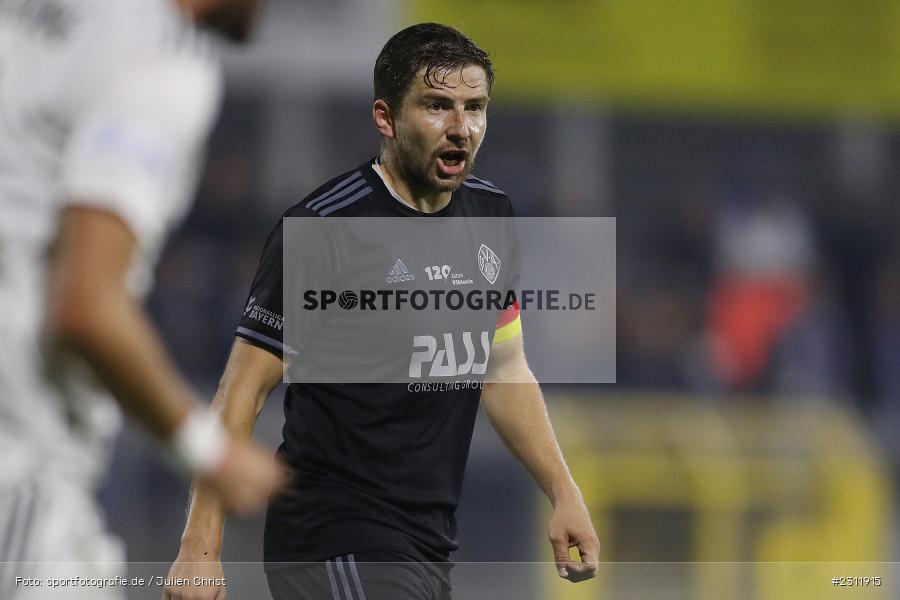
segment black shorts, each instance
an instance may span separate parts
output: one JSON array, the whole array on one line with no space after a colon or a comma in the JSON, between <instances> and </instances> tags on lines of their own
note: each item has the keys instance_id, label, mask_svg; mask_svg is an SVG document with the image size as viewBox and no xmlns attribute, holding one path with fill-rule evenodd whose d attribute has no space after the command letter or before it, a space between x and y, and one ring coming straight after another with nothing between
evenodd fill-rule
<instances>
[{"instance_id":1,"label":"black shorts","mask_svg":"<svg viewBox=\"0 0 900 600\"><path fill-rule=\"evenodd\" d=\"M271 564L266 573L271 594L274 600L452 600L448 573L453 563L422 563L402 553L385 551L371 551L339 556L320 562Z\"/></svg>"}]
</instances>

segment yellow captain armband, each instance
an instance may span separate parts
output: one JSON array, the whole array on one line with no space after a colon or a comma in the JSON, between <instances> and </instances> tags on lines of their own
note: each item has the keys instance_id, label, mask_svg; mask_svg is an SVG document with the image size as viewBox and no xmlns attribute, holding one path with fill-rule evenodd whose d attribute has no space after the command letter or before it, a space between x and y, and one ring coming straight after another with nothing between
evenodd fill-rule
<instances>
[{"instance_id":1,"label":"yellow captain armband","mask_svg":"<svg viewBox=\"0 0 900 600\"><path fill-rule=\"evenodd\" d=\"M493 340L493 344L503 343L521 335L522 329L521 318L519 314L516 314L514 319L496 328Z\"/></svg>"}]
</instances>

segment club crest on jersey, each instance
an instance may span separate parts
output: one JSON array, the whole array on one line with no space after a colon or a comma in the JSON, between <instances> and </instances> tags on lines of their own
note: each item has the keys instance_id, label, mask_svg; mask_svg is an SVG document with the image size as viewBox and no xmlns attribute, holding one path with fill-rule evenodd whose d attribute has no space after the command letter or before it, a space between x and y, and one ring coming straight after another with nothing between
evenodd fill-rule
<instances>
[{"instance_id":1,"label":"club crest on jersey","mask_svg":"<svg viewBox=\"0 0 900 600\"><path fill-rule=\"evenodd\" d=\"M478 252L478 263L480 271L489 283L494 284L498 278L501 266L501 262L499 258L489 247L482 243Z\"/></svg>"}]
</instances>

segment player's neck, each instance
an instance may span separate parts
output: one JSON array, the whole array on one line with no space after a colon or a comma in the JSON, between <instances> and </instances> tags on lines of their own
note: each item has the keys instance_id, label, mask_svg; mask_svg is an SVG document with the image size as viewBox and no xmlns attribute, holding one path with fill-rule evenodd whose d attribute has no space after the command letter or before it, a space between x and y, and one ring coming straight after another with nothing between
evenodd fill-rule
<instances>
[{"instance_id":1,"label":"player's neck","mask_svg":"<svg viewBox=\"0 0 900 600\"><path fill-rule=\"evenodd\" d=\"M440 211L449 204L453 192L439 192L429 188L414 186L402 177L395 158L388 152L382 152L379 157L380 172L389 188L406 204L418 211L425 213L434 213Z\"/></svg>"},{"instance_id":2,"label":"player's neck","mask_svg":"<svg viewBox=\"0 0 900 600\"><path fill-rule=\"evenodd\" d=\"M174 0L174 3L184 12L190 17L195 20L198 20L207 14L211 10L214 5L214 2L207 0Z\"/></svg>"}]
</instances>

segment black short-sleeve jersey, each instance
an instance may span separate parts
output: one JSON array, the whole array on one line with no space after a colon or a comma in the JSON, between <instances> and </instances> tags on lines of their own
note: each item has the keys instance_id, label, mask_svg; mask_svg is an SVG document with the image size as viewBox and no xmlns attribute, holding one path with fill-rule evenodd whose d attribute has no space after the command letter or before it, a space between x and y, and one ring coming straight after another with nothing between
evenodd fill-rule
<instances>
[{"instance_id":1,"label":"black short-sleeve jersey","mask_svg":"<svg viewBox=\"0 0 900 600\"><path fill-rule=\"evenodd\" d=\"M285 424L279 453L294 470L291 491L273 501L268 510L265 538L266 563L317 560L337 555L374 550L399 551L424 561L444 561L457 546L454 514L459 497L481 390L481 385L411 387L406 383L291 383L284 399ZM289 217L388 217L423 216L393 196L373 168L374 160L331 180L284 214ZM303 360L303 352L285 344L282 302L282 225L280 221L267 240L236 335L287 359ZM450 203L433 217L512 217L512 206L507 196L491 183L471 176L452 195ZM323 284L335 268L335 259L323 239L323 252L302 275ZM509 267L507 284L517 281L517 266ZM396 266L398 277L404 277L403 270L422 267Z\"/></svg>"}]
</instances>

